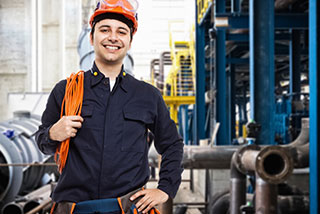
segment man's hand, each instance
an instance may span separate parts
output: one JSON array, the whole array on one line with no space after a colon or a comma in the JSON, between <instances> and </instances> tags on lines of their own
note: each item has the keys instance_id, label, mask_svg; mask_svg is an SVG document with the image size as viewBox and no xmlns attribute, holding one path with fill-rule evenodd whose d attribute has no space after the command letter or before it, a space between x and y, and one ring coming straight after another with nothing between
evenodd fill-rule
<instances>
[{"instance_id":1,"label":"man's hand","mask_svg":"<svg viewBox=\"0 0 320 214\"><path fill-rule=\"evenodd\" d=\"M75 137L77 132L77 129L82 127L83 118L80 116L64 116L52 126L49 131L49 138L52 140L59 141L61 142L71 137Z\"/></svg>"},{"instance_id":2,"label":"man's hand","mask_svg":"<svg viewBox=\"0 0 320 214\"><path fill-rule=\"evenodd\" d=\"M159 189L145 189L147 190L143 190L139 191L132 196L130 198L131 201L133 201L137 198L141 196L144 196L135 204L139 211L139 212L146 213L152 208L157 205L163 203L167 201L169 197L166 193Z\"/></svg>"}]
</instances>

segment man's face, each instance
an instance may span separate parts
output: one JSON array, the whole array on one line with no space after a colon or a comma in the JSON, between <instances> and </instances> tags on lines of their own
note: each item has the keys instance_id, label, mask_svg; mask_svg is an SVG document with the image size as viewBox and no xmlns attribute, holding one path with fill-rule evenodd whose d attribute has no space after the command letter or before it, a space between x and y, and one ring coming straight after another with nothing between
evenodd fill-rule
<instances>
[{"instance_id":1,"label":"man's face","mask_svg":"<svg viewBox=\"0 0 320 214\"><path fill-rule=\"evenodd\" d=\"M131 46L131 42L130 31L129 27L124 23L120 21L113 19L105 19L98 22L95 26L93 38L91 34L91 43L94 47L95 55L95 60L102 63L111 64L122 64L123 60Z\"/></svg>"}]
</instances>

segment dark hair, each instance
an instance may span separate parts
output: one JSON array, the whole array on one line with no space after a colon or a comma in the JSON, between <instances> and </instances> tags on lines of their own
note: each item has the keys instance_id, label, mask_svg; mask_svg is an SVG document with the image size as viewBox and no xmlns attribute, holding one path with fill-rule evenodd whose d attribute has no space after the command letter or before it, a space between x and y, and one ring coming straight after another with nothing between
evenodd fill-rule
<instances>
[{"instance_id":1,"label":"dark hair","mask_svg":"<svg viewBox=\"0 0 320 214\"><path fill-rule=\"evenodd\" d=\"M124 23L129 27L130 31L130 40L132 40L133 35L133 31L134 23L129 19L123 15L122 14L114 13L103 13L96 16L93 21L92 28L90 33L92 37L93 38L95 27L96 23L97 23L102 20L107 19L114 19L120 21Z\"/></svg>"}]
</instances>

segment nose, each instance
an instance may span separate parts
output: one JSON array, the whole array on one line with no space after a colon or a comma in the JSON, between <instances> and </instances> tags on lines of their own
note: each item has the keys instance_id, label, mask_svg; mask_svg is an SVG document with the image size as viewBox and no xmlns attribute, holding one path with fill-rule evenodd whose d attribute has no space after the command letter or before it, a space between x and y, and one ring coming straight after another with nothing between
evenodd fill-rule
<instances>
[{"instance_id":1,"label":"nose","mask_svg":"<svg viewBox=\"0 0 320 214\"><path fill-rule=\"evenodd\" d=\"M112 31L111 33L110 31L109 38L108 39L113 42L119 41L118 40L118 36L116 32Z\"/></svg>"}]
</instances>

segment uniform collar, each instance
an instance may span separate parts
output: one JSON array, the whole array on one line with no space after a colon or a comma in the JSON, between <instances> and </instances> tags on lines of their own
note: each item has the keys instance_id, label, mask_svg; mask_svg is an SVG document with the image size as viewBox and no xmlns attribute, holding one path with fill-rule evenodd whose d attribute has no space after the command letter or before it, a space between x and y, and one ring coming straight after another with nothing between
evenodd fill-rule
<instances>
[{"instance_id":1,"label":"uniform collar","mask_svg":"<svg viewBox=\"0 0 320 214\"><path fill-rule=\"evenodd\" d=\"M91 77L91 87L95 86L96 85L105 78L104 74L100 72L94 61L92 68L90 69ZM116 82L117 85L120 84L121 88L125 91L127 92L126 85L125 87L127 81L122 81L127 78L126 77L127 74L124 69L124 67L122 64L121 71L117 77Z\"/></svg>"},{"instance_id":2,"label":"uniform collar","mask_svg":"<svg viewBox=\"0 0 320 214\"><path fill-rule=\"evenodd\" d=\"M92 68L90 69L91 75L91 87L95 86L96 85L106 77L99 71L99 70L94 61Z\"/></svg>"}]
</instances>

